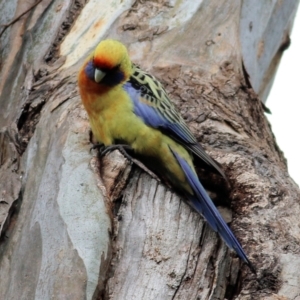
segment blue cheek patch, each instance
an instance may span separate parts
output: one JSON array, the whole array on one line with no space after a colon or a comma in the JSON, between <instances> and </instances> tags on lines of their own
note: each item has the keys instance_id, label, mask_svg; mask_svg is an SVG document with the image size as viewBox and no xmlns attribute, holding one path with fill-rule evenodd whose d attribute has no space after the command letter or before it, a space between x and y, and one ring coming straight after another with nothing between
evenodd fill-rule
<instances>
[{"instance_id":1,"label":"blue cheek patch","mask_svg":"<svg viewBox=\"0 0 300 300\"><path fill-rule=\"evenodd\" d=\"M94 81L94 77L95 69L92 61L89 61L86 66L85 68L85 72L87 76L89 79Z\"/></svg>"}]
</instances>

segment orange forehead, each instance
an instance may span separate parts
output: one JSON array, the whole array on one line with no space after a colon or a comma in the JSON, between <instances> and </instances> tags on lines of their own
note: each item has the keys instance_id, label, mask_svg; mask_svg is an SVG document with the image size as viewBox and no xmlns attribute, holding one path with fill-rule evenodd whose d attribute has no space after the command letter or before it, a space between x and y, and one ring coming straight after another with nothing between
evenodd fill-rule
<instances>
[{"instance_id":1,"label":"orange forehead","mask_svg":"<svg viewBox=\"0 0 300 300\"><path fill-rule=\"evenodd\" d=\"M106 57L100 56L98 55L97 57L95 54L93 61L95 66L99 68L108 69L112 69L115 65L111 59Z\"/></svg>"}]
</instances>

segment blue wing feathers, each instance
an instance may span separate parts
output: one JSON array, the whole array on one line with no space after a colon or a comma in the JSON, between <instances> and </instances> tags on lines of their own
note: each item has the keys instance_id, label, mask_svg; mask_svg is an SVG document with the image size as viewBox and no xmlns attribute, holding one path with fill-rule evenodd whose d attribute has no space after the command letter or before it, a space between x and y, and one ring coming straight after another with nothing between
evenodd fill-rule
<instances>
[{"instance_id":1,"label":"blue wing feathers","mask_svg":"<svg viewBox=\"0 0 300 300\"><path fill-rule=\"evenodd\" d=\"M139 117L148 125L154 128L162 127L164 126L166 122L157 112L154 107L152 107L144 103L139 100L140 96L140 95L139 91L134 88L131 84L127 82L124 86L125 91L126 90L130 97L134 105L134 113Z\"/></svg>"},{"instance_id":2,"label":"blue wing feathers","mask_svg":"<svg viewBox=\"0 0 300 300\"><path fill-rule=\"evenodd\" d=\"M207 221L214 231L218 232L229 247L234 249L242 260L250 265L251 264L240 244L235 237L231 230L223 219L219 212L212 201L209 197L199 180L197 176L186 161L182 158L174 151L171 148L171 150L175 157L185 174L187 179L195 194L195 196L189 197L192 204L196 210L204 216Z\"/></svg>"},{"instance_id":3,"label":"blue wing feathers","mask_svg":"<svg viewBox=\"0 0 300 300\"><path fill-rule=\"evenodd\" d=\"M158 109L148 101L141 96L141 92L133 86L130 82L126 82L123 87L129 95L132 102L134 106L134 113L144 121L147 125L160 130L167 132L169 136L176 140L189 150L195 154L207 164L212 167L216 170L227 180L225 175L223 171L220 167L204 150L197 142L188 128L185 124L183 120L180 122L172 122L161 113L159 109Z\"/></svg>"},{"instance_id":4,"label":"blue wing feathers","mask_svg":"<svg viewBox=\"0 0 300 300\"><path fill-rule=\"evenodd\" d=\"M190 142L185 134L181 129L181 125L176 123L172 123L161 115L158 110L154 107L140 101L141 96L139 91L134 88L131 84L127 82L124 86L124 88L128 93L134 105L134 113L138 116L148 125L154 128L157 128L168 131L177 137L178 137L187 144L196 144Z\"/></svg>"}]
</instances>

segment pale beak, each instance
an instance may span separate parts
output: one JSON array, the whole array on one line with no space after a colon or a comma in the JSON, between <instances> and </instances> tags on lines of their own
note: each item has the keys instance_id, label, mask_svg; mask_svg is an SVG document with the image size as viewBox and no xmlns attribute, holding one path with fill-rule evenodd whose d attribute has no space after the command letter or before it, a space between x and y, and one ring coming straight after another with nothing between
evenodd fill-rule
<instances>
[{"instance_id":1,"label":"pale beak","mask_svg":"<svg viewBox=\"0 0 300 300\"><path fill-rule=\"evenodd\" d=\"M94 79L96 83L100 83L102 79L103 79L106 74L106 73L96 68L95 67Z\"/></svg>"}]
</instances>

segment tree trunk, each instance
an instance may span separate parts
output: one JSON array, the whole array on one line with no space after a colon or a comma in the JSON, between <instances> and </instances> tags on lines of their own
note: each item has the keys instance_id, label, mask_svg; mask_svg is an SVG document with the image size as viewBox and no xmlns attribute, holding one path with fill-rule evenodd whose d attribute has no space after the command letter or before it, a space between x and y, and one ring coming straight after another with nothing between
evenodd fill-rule
<instances>
[{"instance_id":1,"label":"tree trunk","mask_svg":"<svg viewBox=\"0 0 300 300\"><path fill-rule=\"evenodd\" d=\"M0 225L1 233L0 256L0 299L250 299L300 299L299 208L300 191L288 174L285 159L276 142L264 113L261 100L265 101L282 54L289 44L289 36L298 3L294 0L284 1L216 1L101 1L67 0L0 1L0 55L0 103L1 107L0 130ZM230 189L216 176L199 169L199 175L256 268L258 274L253 274L190 207L164 184L124 158L117 150L101 159L90 149L88 120L80 101L77 88L77 72L84 59L100 40L109 36L123 41L128 47L132 60L161 80L196 137L212 157L221 164L230 182Z\"/></svg>"}]
</instances>

